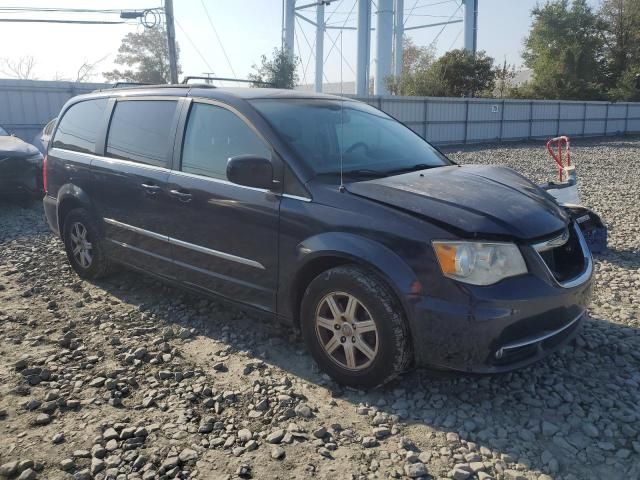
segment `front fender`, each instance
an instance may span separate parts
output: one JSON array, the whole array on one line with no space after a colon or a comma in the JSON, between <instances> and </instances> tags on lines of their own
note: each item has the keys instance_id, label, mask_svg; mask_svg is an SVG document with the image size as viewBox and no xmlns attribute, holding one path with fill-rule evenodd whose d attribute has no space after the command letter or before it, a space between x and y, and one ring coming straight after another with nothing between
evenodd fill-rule
<instances>
[{"instance_id":1,"label":"front fender","mask_svg":"<svg viewBox=\"0 0 640 480\"><path fill-rule=\"evenodd\" d=\"M342 232L325 232L306 239L298 244L295 265L290 270L296 274L288 276L289 285L284 286L284 290L289 293L289 299L301 298L303 292L299 291L311 265L324 258L331 259L340 259L366 267L370 268L382 277L394 291L401 302L406 314L409 318L413 309L410 305L412 299L417 299L421 290L421 286L414 272L404 260L384 245L368 238L354 234ZM297 318L297 312L291 311L292 316ZM293 301L294 308L298 305Z\"/></svg>"}]
</instances>

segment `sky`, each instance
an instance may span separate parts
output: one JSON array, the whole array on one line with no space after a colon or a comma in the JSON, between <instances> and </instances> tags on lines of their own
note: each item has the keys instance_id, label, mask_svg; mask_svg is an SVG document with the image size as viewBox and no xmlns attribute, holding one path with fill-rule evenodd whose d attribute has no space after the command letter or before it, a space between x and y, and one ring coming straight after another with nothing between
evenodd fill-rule
<instances>
[{"instance_id":1,"label":"sky","mask_svg":"<svg viewBox=\"0 0 640 480\"><path fill-rule=\"evenodd\" d=\"M281 46L282 0L174 0L177 40L180 47L182 69L185 74L196 75L212 72L221 77L246 78L262 54L270 54L274 48ZM115 68L113 62L122 38L126 33L140 31L143 27L135 24L115 25L75 25L36 23L2 23L0 27L0 57L14 60L31 55L35 60L34 75L39 79L75 79L80 65L99 61L93 81L102 81L102 72ZM479 0L478 47L499 61L521 66L522 42L531 24L530 12L539 0ZM139 9L159 6L163 0L0 0L0 18L94 19L118 21L118 15L31 13L8 13L7 7L50 7L96 9ZM325 82L340 82L341 68L343 82L354 80L356 59L356 31L343 30L341 43L339 30L330 30L325 37ZM460 0L405 0L406 27L461 18ZM407 33L417 45L434 45L438 54L463 46L462 22L446 26L412 30ZM312 83L314 76L313 44L315 37L314 27L299 19L296 26L296 52L301 60L299 71L301 83ZM336 26L356 26L356 0L334 0L326 9L327 23ZM300 12L311 19L315 19L315 7ZM375 33L372 37L372 69L375 62ZM299 4L313 3L306 0L299 0ZM591 0L592 5L597 5L599 0ZM3 69L0 61L0 79Z\"/></svg>"}]
</instances>

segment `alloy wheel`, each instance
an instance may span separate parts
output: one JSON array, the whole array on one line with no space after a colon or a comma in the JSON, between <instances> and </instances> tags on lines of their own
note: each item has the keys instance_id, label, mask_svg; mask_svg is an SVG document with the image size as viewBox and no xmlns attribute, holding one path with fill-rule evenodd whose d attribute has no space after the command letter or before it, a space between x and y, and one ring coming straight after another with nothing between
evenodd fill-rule
<instances>
[{"instance_id":1,"label":"alloy wheel","mask_svg":"<svg viewBox=\"0 0 640 480\"><path fill-rule=\"evenodd\" d=\"M365 370L374 361L378 352L379 339L376 324L366 307L353 295L342 292L333 292L328 294L320 301L316 310L315 327L317 337L325 353L330 359L341 367L353 371Z\"/></svg>"},{"instance_id":2,"label":"alloy wheel","mask_svg":"<svg viewBox=\"0 0 640 480\"><path fill-rule=\"evenodd\" d=\"M88 232L85 226L79 222L75 222L72 226L70 236L73 257L82 268L87 269L91 266L93 259L93 248L91 243L88 239Z\"/></svg>"}]
</instances>

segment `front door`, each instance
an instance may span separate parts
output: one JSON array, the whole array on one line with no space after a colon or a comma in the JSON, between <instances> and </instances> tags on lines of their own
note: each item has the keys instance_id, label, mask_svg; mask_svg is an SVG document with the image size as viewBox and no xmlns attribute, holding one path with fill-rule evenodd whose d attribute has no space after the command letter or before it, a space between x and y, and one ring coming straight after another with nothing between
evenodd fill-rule
<instances>
[{"instance_id":1,"label":"front door","mask_svg":"<svg viewBox=\"0 0 640 480\"><path fill-rule=\"evenodd\" d=\"M269 311L275 311L278 264L277 256L279 196L267 190L239 186L226 180L226 167L228 158L243 154L252 154L272 159L272 150L246 120L237 113L215 102L193 102L188 115L183 138L180 167L170 173L167 189L172 198L172 206L168 213L172 219L169 235L175 264L180 280L192 286Z\"/></svg>"},{"instance_id":2,"label":"front door","mask_svg":"<svg viewBox=\"0 0 640 480\"><path fill-rule=\"evenodd\" d=\"M120 100L116 103L111 119L105 144L105 156L94 160L92 164L93 184L92 192L97 209L104 222L106 245L111 256L125 263L169 277L174 276L170 245L165 229L166 217L165 212L170 200L166 189L170 170L176 127L179 116L177 99L150 99Z\"/></svg>"}]
</instances>

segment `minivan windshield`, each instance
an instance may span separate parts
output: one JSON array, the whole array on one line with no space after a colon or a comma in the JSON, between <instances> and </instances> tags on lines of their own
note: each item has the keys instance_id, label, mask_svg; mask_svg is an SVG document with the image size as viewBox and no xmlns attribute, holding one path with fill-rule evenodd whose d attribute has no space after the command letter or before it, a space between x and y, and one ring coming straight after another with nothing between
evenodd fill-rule
<instances>
[{"instance_id":1,"label":"minivan windshield","mask_svg":"<svg viewBox=\"0 0 640 480\"><path fill-rule=\"evenodd\" d=\"M444 155L408 128L382 112L368 105L348 100L310 99L280 99L253 99L252 104L291 147L302 161L312 168L316 175L339 175L341 157L343 162L342 169L345 177L380 177L452 164Z\"/></svg>"}]
</instances>

